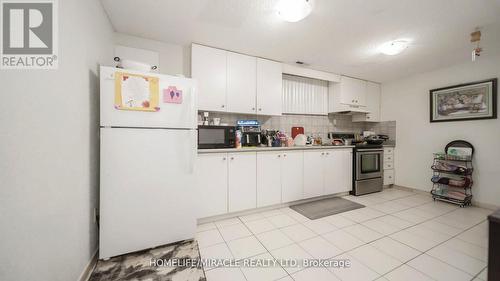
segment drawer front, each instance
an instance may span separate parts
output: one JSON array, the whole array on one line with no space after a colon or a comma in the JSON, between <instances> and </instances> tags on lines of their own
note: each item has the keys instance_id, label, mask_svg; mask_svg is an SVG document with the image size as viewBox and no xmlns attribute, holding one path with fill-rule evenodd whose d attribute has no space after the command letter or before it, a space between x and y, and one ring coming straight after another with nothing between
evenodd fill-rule
<instances>
[{"instance_id":1,"label":"drawer front","mask_svg":"<svg viewBox=\"0 0 500 281\"><path fill-rule=\"evenodd\" d=\"M394 163L392 162L384 162L384 170L393 169L394 169Z\"/></svg>"},{"instance_id":2,"label":"drawer front","mask_svg":"<svg viewBox=\"0 0 500 281\"><path fill-rule=\"evenodd\" d=\"M395 176L393 168L392 170L384 170L384 185L391 185L395 183L395 179L394 178Z\"/></svg>"},{"instance_id":3,"label":"drawer front","mask_svg":"<svg viewBox=\"0 0 500 281\"><path fill-rule=\"evenodd\" d=\"M385 147L384 150L384 155L393 155L394 153L394 148L392 147Z\"/></svg>"},{"instance_id":4,"label":"drawer front","mask_svg":"<svg viewBox=\"0 0 500 281\"><path fill-rule=\"evenodd\" d=\"M389 163L394 163L394 155L392 154L386 155L388 154L384 154L384 163L391 162Z\"/></svg>"}]
</instances>

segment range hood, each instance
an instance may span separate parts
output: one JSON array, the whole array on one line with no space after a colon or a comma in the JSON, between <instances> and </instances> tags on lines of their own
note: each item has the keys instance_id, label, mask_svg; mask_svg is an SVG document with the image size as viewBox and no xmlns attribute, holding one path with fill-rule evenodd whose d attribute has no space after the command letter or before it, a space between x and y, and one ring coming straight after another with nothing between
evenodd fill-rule
<instances>
[{"instance_id":1,"label":"range hood","mask_svg":"<svg viewBox=\"0 0 500 281\"><path fill-rule=\"evenodd\" d=\"M329 113L340 114L348 115L359 114L363 114L372 113L364 108L360 107L348 106L344 106L346 107L340 108Z\"/></svg>"}]
</instances>

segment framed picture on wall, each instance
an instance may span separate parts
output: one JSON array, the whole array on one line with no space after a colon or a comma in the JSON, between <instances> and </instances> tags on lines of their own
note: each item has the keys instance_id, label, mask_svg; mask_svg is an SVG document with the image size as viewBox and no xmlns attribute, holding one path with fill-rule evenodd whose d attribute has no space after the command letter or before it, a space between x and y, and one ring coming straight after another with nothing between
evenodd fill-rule
<instances>
[{"instance_id":1,"label":"framed picture on wall","mask_svg":"<svg viewBox=\"0 0 500 281\"><path fill-rule=\"evenodd\" d=\"M430 90L430 122L440 122L459 121L485 119L497 119L497 78L486 80Z\"/></svg>"}]
</instances>

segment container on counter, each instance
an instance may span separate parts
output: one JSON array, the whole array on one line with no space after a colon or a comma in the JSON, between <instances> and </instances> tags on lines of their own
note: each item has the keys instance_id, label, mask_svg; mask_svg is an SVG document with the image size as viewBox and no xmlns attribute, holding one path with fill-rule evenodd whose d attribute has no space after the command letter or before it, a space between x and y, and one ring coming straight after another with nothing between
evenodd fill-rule
<instances>
[{"instance_id":1,"label":"container on counter","mask_svg":"<svg viewBox=\"0 0 500 281\"><path fill-rule=\"evenodd\" d=\"M240 130L236 130L236 135L235 146L236 148L240 148L242 147L241 140L242 136L242 132Z\"/></svg>"}]
</instances>

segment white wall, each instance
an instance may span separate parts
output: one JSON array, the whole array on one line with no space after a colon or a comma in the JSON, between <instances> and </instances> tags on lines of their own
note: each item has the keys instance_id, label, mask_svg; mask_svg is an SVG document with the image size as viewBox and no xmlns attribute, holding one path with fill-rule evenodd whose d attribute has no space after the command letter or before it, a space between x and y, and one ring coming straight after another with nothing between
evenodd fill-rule
<instances>
[{"instance_id":1,"label":"white wall","mask_svg":"<svg viewBox=\"0 0 500 281\"><path fill-rule=\"evenodd\" d=\"M113 56L113 31L99 0L59 0L59 70L0 71L0 265L0 280L34 280L63 281L77 280L95 252L98 244L97 226L93 221L93 208L98 206L99 143L98 138L99 107L98 100L98 67L100 63L111 64Z\"/></svg>"},{"instance_id":2,"label":"white wall","mask_svg":"<svg viewBox=\"0 0 500 281\"><path fill-rule=\"evenodd\" d=\"M432 161L432 152L444 151L444 146L449 142L456 139L463 139L471 142L475 147L474 163L475 167L473 193L476 202L500 206L500 119L435 123L429 123L429 90L437 88L496 77L500 78L500 57L489 57L485 54L477 62L470 62L418 75L392 82L382 84L382 120L396 120L397 124L396 139L397 143L395 159L396 175L396 184L398 185L430 191L431 187L430 179L432 175L430 168ZM464 62L469 58L464 54Z\"/></svg>"},{"instance_id":3,"label":"white wall","mask_svg":"<svg viewBox=\"0 0 500 281\"><path fill-rule=\"evenodd\" d=\"M147 39L133 36L121 33L114 33L114 41L116 45L118 45L154 51L159 53L159 72L163 74L176 75L181 74L190 77L190 63L191 51L190 46L183 46Z\"/></svg>"}]
</instances>

